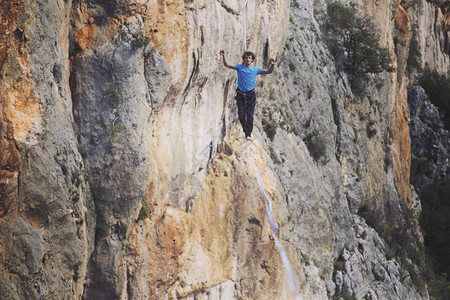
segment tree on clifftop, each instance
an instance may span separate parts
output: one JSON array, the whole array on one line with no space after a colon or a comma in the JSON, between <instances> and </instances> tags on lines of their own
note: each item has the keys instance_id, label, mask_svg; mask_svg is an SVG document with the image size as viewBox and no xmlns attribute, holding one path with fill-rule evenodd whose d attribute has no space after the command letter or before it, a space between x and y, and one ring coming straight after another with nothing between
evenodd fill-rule
<instances>
[{"instance_id":1,"label":"tree on clifftop","mask_svg":"<svg viewBox=\"0 0 450 300\"><path fill-rule=\"evenodd\" d=\"M392 71L392 63L387 48L380 47L380 35L376 26L371 17L359 14L355 6L343 4L339 2L333 2L328 4L327 10L328 14L328 29L331 51L338 65L350 74L355 75L367 73L379 73L385 71Z\"/></svg>"}]
</instances>

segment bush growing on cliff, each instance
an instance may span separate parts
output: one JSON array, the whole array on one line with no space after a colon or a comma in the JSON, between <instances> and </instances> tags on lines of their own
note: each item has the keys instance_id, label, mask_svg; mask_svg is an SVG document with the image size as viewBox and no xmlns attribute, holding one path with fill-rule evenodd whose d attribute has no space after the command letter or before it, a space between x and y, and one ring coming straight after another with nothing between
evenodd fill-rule
<instances>
[{"instance_id":1,"label":"bush growing on cliff","mask_svg":"<svg viewBox=\"0 0 450 300\"><path fill-rule=\"evenodd\" d=\"M322 164L326 164L329 160L327 153L327 143L325 134L323 132L323 128L318 129L314 130L314 132L310 134L303 140L309 151L311 155L316 162L321 162Z\"/></svg>"},{"instance_id":2,"label":"bush growing on cliff","mask_svg":"<svg viewBox=\"0 0 450 300\"><path fill-rule=\"evenodd\" d=\"M122 94L120 90L114 87L110 87L104 91L104 98L109 100L109 103L113 109L117 109L119 106L119 105L123 103L123 98Z\"/></svg>"},{"instance_id":3,"label":"bush growing on cliff","mask_svg":"<svg viewBox=\"0 0 450 300\"><path fill-rule=\"evenodd\" d=\"M138 218L138 220L142 220L146 219L149 215L151 211L151 209L150 204L144 199L146 198L142 198L141 201L142 206L139 213Z\"/></svg>"},{"instance_id":4,"label":"bush growing on cliff","mask_svg":"<svg viewBox=\"0 0 450 300\"><path fill-rule=\"evenodd\" d=\"M416 70L419 71L421 70L422 59L420 50L420 46L417 35L417 29L414 27L412 31L413 36L411 40L410 45L409 53L407 61L407 71L411 73L412 72Z\"/></svg>"},{"instance_id":5,"label":"bush growing on cliff","mask_svg":"<svg viewBox=\"0 0 450 300\"><path fill-rule=\"evenodd\" d=\"M450 283L447 277L450 272L450 258L448 255L450 252L450 241L448 232L450 228L450 199L448 195L450 195L450 180L445 181L447 182L430 184L424 187L421 193L422 211L420 222L424 234L426 250L428 257L428 263L431 263L434 272L430 275L430 279L428 283L430 287L430 294L436 299L450 299Z\"/></svg>"},{"instance_id":6,"label":"bush growing on cliff","mask_svg":"<svg viewBox=\"0 0 450 300\"><path fill-rule=\"evenodd\" d=\"M140 48L146 47L149 43L149 39L141 34L140 34L133 39L131 43L132 49L136 50Z\"/></svg>"},{"instance_id":7,"label":"bush growing on cliff","mask_svg":"<svg viewBox=\"0 0 450 300\"><path fill-rule=\"evenodd\" d=\"M419 78L419 85L423 87L429 97L431 102L438 108L446 128L450 130L450 78L444 74L440 74L434 70L425 69L423 73Z\"/></svg>"},{"instance_id":8,"label":"bush growing on cliff","mask_svg":"<svg viewBox=\"0 0 450 300\"><path fill-rule=\"evenodd\" d=\"M368 16L362 16L354 5L348 5L337 2L330 2L327 8L329 20L328 29L331 51L338 65L342 65L344 69L352 75L358 75L368 73L379 73L385 71L392 71L391 60L387 49L380 46L380 34L372 18Z\"/></svg>"}]
</instances>

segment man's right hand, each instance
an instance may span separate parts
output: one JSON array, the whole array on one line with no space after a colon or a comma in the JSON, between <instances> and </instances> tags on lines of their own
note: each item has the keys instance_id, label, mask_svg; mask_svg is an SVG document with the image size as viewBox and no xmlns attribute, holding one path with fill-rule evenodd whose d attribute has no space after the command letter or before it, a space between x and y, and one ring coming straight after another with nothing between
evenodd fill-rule
<instances>
[{"instance_id":1,"label":"man's right hand","mask_svg":"<svg viewBox=\"0 0 450 300\"><path fill-rule=\"evenodd\" d=\"M221 49L219 52L219 53L222 57L223 59L223 63L225 67L232 69L236 69L235 66L236 65L230 65L227 61L226 57L225 56L225 51Z\"/></svg>"}]
</instances>

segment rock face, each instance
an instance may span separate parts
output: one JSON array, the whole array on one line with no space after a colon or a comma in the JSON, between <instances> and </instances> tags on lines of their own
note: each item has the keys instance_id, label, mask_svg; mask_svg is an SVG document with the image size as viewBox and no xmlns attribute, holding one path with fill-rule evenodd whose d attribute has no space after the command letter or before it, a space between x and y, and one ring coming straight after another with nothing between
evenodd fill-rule
<instances>
[{"instance_id":1,"label":"rock face","mask_svg":"<svg viewBox=\"0 0 450 300\"><path fill-rule=\"evenodd\" d=\"M446 182L449 178L450 136L449 131L445 129L440 117L438 109L430 102L424 90L418 86L413 86L408 88L408 103L411 116L410 122L412 153L412 182L414 186L419 194L424 186L435 182Z\"/></svg>"},{"instance_id":2,"label":"rock face","mask_svg":"<svg viewBox=\"0 0 450 300\"><path fill-rule=\"evenodd\" d=\"M423 299L411 285L411 277L409 273L405 272L397 261L386 259L389 255L386 251L388 247L373 228L369 227L360 217L354 216L354 227L358 244L358 248L344 248L337 261L334 275L337 295L352 295L364 296L364 299ZM353 291L353 293L347 293L344 291Z\"/></svg>"},{"instance_id":3,"label":"rock face","mask_svg":"<svg viewBox=\"0 0 450 300\"><path fill-rule=\"evenodd\" d=\"M243 1L172 0L168 1L101 0L89 1L8 0L0 2L0 299L292 299L279 255L270 230L250 156L249 148L238 123L234 95L236 73L222 66L219 50L224 49L230 62L239 63L244 48ZM258 78L253 149L265 189L273 202L273 212L282 242L291 261L301 295L305 300L356 296L371 299L428 299L426 289L419 289L391 254L376 224L405 230L410 224L407 212L414 207L414 194L409 183L411 148L406 88L410 80L406 71L413 24L417 24L424 63L440 70L448 70L447 26L431 30L428 17L432 14L435 25L449 13L435 4L425 3L423 11L393 9L390 3L366 2L362 8L380 24L382 44L390 49L396 71L367 77L359 94L355 92L346 74L337 71L327 46L325 1L280 1L247 1L247 46L257 54L256 65L266 67L270 57L278 57L274 73ZM410 229L409 244L416 245L421 239L418 228ZM393 32L400 31L400 43L394 43Z\"/></svg>"}]
</instances>

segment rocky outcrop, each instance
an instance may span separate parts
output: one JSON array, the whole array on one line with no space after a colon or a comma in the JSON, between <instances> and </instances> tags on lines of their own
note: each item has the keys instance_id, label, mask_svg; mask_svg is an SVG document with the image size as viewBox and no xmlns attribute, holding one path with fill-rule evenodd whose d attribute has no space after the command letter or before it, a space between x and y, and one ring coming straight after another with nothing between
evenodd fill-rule
<instances>
[{"instance_id":1,"label":"rocky outcrop","mask_svg":"<svg viewBox=\"0 0 450 300\"><path fill-rule=\"evenodd\" d=\"M446 182L449 178L450 136L448 131L441 120L438 109L430 102L424 90L418 86L413 86L408 88L408 98L409 110L411 115L410 122L412 153L412 176L411 181L419 195L425 185L437 182Z\"/></svg>"},{"instance_id":2,"label":"rocky outcrop","mask_svg":"<svg viewBox=\"0 0 450 300\"><path fill-rule=\"evenodd\" d=\"M270 229L246 143L237 120L234 96L237 74L223 67L218 51L225 48L229 62L239 62L243 47L243 7L241 1L82 1L3 1L1 5L0 75L0 294L7 299L292 299ZM381 233L374 230L378 223L395 228L407 228L407 212L415 200L409 182L410 146L406 87L409 82L406 66L410 36L408 20L421 20L427 26L420 27L424 63L444 69L449 58L441 49L440 31L428 29L426 17L435 6L428 3L422 15L370 1L361 9L374 16L380 26L382 43L390 49L396 71L369 76L359 82L359 93L355 93L355 82L336 70L323 29L327 21L325 1L247 1L247 46L257 54L256 65L265 67L270 57L278 57L275 72L257 79L258 98L253 144L257 167L273 204L273 212L282 242L291 261L301 295L306 299L321 299L354 295L374 299L427 299L427 292L414 285L388 248ZM402 41L394 46L393 31L402 31ZM412 238L415 227L408 234L411 246L418 242Z\"/></svg>"},{"instance_id":3,"label":"rocky outcrop","mask_svg":"<svg viewBox=\"0 0 450 300\"><path fill-rule=\"evenodd\" d=\"M360 217L354 216L354 227L358 244L358 247L348 249L344 248L335 265L335 272L334 276L336 285L336 294L348 297L363 297L363 299L422 299L415 289L411 287L412 276L395 260L390 259L389 247L383 241L375 230L367 225Z\"/></svg>"},{"instance_id":4,"label":"rocky outcrop","mask_svg":"<svg viewBox=\"0 0 450 300\"><path fill-rule=\"evenodd\" d=\"M449 38L448 16L449 12L448 7L448 2L440 1L431 1L431 3L425 1L422 8L416 17L419 42L422 51L423 65L427 64L431 69L435 69L441 73L447 72L449 68Z\"/></svg>"}]
</instances>

